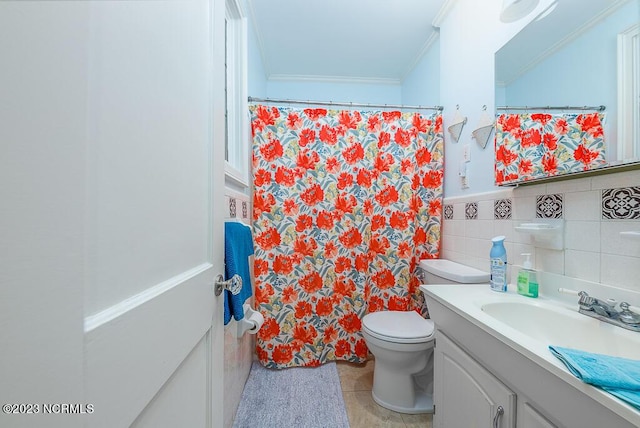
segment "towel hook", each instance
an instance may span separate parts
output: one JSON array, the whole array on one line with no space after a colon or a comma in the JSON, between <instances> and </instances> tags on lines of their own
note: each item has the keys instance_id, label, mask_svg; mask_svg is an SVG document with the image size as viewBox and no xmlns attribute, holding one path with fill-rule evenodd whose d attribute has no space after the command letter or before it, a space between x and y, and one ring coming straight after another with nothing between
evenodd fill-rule
<instances>
[{"instance_id":1,"label":"towel hook","mask_svg":"<svg viewBox=\"0 0 640 428\"><path fill-rule=\"evenodd\" d=\"M214 288L215 296L219 296L222 292L225 289L229 290L233 295L237 295L241 291L242 287L242 278L237 274L233 275L231 279L225 281L223 274L219 274L216 276Z\"/></svg>"}]
</instances>

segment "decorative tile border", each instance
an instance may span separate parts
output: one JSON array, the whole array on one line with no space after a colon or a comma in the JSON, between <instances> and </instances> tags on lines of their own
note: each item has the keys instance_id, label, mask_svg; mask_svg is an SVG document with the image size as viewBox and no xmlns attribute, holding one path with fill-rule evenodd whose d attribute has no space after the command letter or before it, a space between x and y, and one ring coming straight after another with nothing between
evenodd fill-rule
<instances>
[{"instance_id":1,"label":"decorative tile border","mask_svg":"<svg viewBox=\"0 0 640 428\"><path fill-rule=\"evenodd\" d=\"M231 197L230 199L229 197L229 217L232 218L236 218L236 199Z\"/></svg>"},{"instance_id":2,"label":"decorative tile border","mask_svg":"<svg viewBox=\"0 0 640 428\"><path fill-rule=\"evenodd\" d=\"M242 201L242 217L243 219L247 219L248 217L248 205L247 201Z\"/></svg>"},{"instance_id":3,"label":"decorative tile border","mask_svg":"<svg viewBox=\"0 0 640 428\"><path fill-rule=\"evenodd\" d=\"M602 219L613 219L636 220L640 219L640 187L625 187L627 188L607 189L602 190Z\"/></svg>"},{"instance_id":4,"label":"decorative tile border","mask_svg":"<svg viewBox=\"0 0 640 428\"><path fill-rule=\"evenodd\" d=\"M454 208L453 205L449 204L445 204L443 209L444 213L444 219L450 220L453 219L454 212Z\"/></svg>"},{"instance_id":5,"label":"decorative tile border","mask_svg":"<svg viewBox=\"0 0 640 428\"><path fill-rule=\"evenodd\" d=\"M478 218L478 203L476 202L472 202L470 203L466 203L465 206L465 216L467 220L473 220Z\"/></svg>"},{"instance_id":6,"label":"decorative tile border","mask_svg":"<svg viewBox=\"0 0 640 428\"><path fill-rule=\"evenodd\" d=\"M512 199L498 199L494 201L494 219L504 220L512 218Z\"/></svg>"},{"instance_id":7,"label":"decorative tile border","mask_svg":"<svg viewBox=\"0 0 640 428\"><path fill-rule=\"evenodd\" d=\"M551 218L556 219L563 218L563 194L552 194L550 195L538 195L536 198L536 218Z\"/></svg>"}]
</instances>

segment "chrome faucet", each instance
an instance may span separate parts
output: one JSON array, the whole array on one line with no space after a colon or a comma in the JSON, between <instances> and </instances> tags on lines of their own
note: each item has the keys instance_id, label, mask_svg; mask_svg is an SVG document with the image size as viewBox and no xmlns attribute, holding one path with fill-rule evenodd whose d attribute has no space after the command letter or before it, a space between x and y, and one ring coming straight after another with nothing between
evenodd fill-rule
<instances>
[{"instance_id":1,"label":"chrome faucet","mask_svg":"<svg viewBox=\"0 0 640 428\"><path fill-rule=\"evenodd\" d=\"M621 302L619 305L620 310L616 309L617 303L614 299L601 300L588 295L584 290L578 293L579 299L579 313L589 316L632 331L640 332L640 313L639 308L633 307L626 302Z\"/></svg>"},{"instance_id":2,"label":"chrome faucet","mask_svg":"<svg viewBox=\"0 0 640 428\"><path fill-rule=\"evenodd\" d=\"M582 291L578 294L580 298L579 302L580 308L589 311L591 310L601 316L610 318L615 316L617 312L615 308L617 302L613 299L608 299L605 301L589 296L586 292Z\"/></svg>"}]
</instances>

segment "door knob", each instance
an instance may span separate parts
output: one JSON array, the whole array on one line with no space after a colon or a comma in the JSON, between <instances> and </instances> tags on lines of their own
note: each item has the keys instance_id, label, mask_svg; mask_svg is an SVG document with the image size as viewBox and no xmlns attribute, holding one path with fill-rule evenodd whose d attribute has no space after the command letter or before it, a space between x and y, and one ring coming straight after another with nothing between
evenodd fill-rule
<instances>
[{"instance_id":1,"label":"door knob","mask_svg":"<svg viewBox=\"0 0 640 428\"><path fill-rule=\"evenodd\" d=\"M233 275L229 280L224 280L224 276L222 274L218 274L215 280L214 291L216 296L219 296L222 292L225 289L229 290L233 295L237 295L241 291L242 287L242 278L237 274Z\"/></svg>"}]
</instances>

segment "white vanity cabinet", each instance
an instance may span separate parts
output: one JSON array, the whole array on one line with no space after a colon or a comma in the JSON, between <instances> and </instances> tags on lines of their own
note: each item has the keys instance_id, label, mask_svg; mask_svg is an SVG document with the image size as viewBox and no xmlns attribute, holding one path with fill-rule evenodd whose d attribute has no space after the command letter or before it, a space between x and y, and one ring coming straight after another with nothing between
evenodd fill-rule
<instances>
[{"instance_id":1,"label":"white vanity cabinet","mask_svg":"<svg viewBox=\"0 0 640 428\"><path fill-rule=\"evenodd\" d=\"M436 405L436 412L434 416L434 428L461 427L488 427L511 428L515 427L516 394L480 365L442 333L436 333L436 347L434 353L434 401Z\"/></svg>"},{"instance_id":2,"label":"white vanity cabinet","mask_svg":"<svg viewBox=\"0 0 640 428\"><path fill-rule=\"evenodd\" d=\"M579 381L560 363L549 357L546 344L538 351L542 357L521 345L510 336L485 323L480 310L472 315L456 306L457 299L483 299L482 291L455 285L452 291L446 286L433 286L424 289L431 318L437 327L434 354L434 428L476 427L521 428L579 428L594 427L640 428L640 414L605 392ZM497 423L493 423L498 406L502 406L504 413ZM497 294L486 288L489 298Z\"/></svg>"},{"instance_id":3,"label":"white vanity cabinet","mask_svg":"<svg viewBox=\"0 0 640 428\"><path fill-rule=\"evenodd\" d=\"M552 424L547 418L540 413L529 403L522 397L519 397L517 412L517 426L520 428L557 428L556 425Z\"/></svg>"},{"instance_id":4,"label":"white vanity cabinet","mask_svg":"<svg viewBox=\"0 0 640 428\"><path fill-rule=\"evenodd\" d=\"M436 412L434 416L434 428L463 427L530 428L558 428L533 406L526 397L516 394L439 330L436 334L436 346L434 352L434 401L436 405Z\"/></svg>"}]
</instances>

